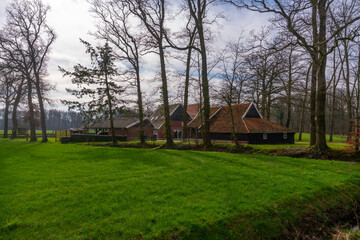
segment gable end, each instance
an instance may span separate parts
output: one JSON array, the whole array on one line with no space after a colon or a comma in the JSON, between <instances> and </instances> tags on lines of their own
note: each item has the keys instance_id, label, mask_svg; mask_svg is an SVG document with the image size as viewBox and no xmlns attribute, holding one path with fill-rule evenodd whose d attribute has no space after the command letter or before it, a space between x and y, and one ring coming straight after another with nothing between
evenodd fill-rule
<instances>
[{"instance_id":1,"label":"gable end","mask_svg":"<svg viewBox=\"0 0 360 240\"><path fill-rule=\"evenodd\" d=\"M254 103L252 103L249 107L245 113L242 117L243 119L246 118L262 118L261 114L259 112Z\"/></svg>"}]
</instances>

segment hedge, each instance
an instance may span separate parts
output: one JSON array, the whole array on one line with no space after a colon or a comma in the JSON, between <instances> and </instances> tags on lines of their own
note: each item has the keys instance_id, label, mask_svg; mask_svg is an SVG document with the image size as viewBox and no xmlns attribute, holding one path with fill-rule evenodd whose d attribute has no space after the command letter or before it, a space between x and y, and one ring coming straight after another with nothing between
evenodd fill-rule
<instances>
[{"instance_id":1,"label":"hedge","mask_svg":"<svg viewBox=\"0 0 360 240\"><path fill-rule=\"evenodd\" d=\"M68 137L62 137L60 141L62 142L60 143L77 142L111 142L112 140L112 136L106 135L83 135L75 134ZM116 136L117 140L119 141L123 141L123 142L127 141L127 136Z\"/></svg>"}]
</instances>

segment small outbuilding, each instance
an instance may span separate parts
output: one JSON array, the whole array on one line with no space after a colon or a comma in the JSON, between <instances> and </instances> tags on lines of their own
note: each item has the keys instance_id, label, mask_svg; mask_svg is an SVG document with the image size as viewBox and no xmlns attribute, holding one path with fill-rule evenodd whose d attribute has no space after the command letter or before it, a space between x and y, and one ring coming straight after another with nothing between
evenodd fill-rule
<instances>
[{"instance_id":1,"label":"small outbuilding","mask_svg":"<svg viewBox=\"0 0 360 240\"><path fill-rule=\"evenodd\" d=\"M114 123L115 133L116 136L127 136L127 141L135 140L139 139L139 119L136 117L129 117L125 116L127 117L122 117L114 119ZM111 135L110 128L110 120L107 119L90 125L85 128L88 130L93 130L96 135ZM153 132L154 128L152 123L150 122L148 118L144 118L144 134L146 139L149 139L153 137Z\"/></svg>"},{"instance_id":2,"label":"small outbuilding","mask_svg":"<svg viewBox=\"0 0 360 240\"><path fill-rule=\"evenodd\" d=\"M280 125L262 117L255 104L253 103L247 103L245 104L240 104L232 105L231 108L233 115L235 130L238 141L247 142L251 144L277 144L288 143L293 144L295 131ZM219 106L215 107L211 107L210 114L210 134L212 140L224 140L231 141L232 125L230 107L228 106ZM201 138L201 134L203 125L203 115L201 110L192 121L188 124L189 132L189 136L192 138Z\"/></svg>"}]
</instances>

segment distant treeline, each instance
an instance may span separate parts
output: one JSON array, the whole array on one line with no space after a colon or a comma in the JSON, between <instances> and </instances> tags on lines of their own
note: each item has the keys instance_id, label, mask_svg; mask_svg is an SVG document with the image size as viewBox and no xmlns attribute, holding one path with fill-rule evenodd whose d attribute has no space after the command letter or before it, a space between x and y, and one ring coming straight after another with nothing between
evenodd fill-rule
<instances>
[{"instance_id":1,"label":"distant treeline","mask_svg":"<svg viewBox=\"0 0 360 240\"><path fill-rule=\"evenodd\" d=\"M46 124L48 129L51 130L60 130L72 128L79 128L83 126L82 123L82 119L80 114L76 112L72 111L61 111L53 109L46 112ZM19 112L18 115L18 121L19 125L24 125L28 127L29 127L27 122L24 122L24 117L26 113L24 112ZM4 129L4 118L2 114L0 117L0 129ZM9 129L12 129L12 120L10 117L9 125ZM40 129L39 125L37 128Z\"/></svg>"}]
</instances>

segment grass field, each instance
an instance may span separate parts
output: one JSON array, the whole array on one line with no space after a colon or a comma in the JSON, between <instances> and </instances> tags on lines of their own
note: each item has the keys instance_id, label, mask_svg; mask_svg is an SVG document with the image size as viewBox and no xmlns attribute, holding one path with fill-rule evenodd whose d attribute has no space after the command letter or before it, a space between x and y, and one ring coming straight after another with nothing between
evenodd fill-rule
<instances>
[{"instance_id":1,"label":"grass field","mask_svg":"<svg viewBox=\"0 0 360 240\"><path fill-rule=\"evenodd\" d=\"M347 140L347 136L341 135L334 135L333 138L333 143L345 143ZM310 134L308 133L303 133L302 136L302 142L310 142ZM297 141L298 141L299 134L297 133L296 133L294 138L296 142ZM326 136L327 142L329 142L329 138L330 136L328 133Z\"/></svg>"},{"instance_id":2,"label":"grass field","mask_svg":"<svg viewBox=\"0 0 360 240\"><path fill-rule=\"evenodd\" d=\"M0 239L102 239L167 238L179 236L198 239L232 237L245 233L261 238L275 236L281 231L284 221L290 221L304 210L302 206L295 209L298 202L315 202L319 195L328 198L327 204L343 197L337 194L329 195L332 190L344 191L346 186L352 186L351 182L360 184L360 165L333 161L324 161L264 156L203 152L143 149L130 149L99 147L71 144L64 145L57 143L28 143L20 140L12 141L0 140Z\"/></svg>"},{"instance_id":3,"label":"grass field","mask_svg":"<svg viewBox=\"0 0 360 240\"><path fill-rule=\"evenodd\" d=\"M55 130L47 130L47 132L46 130L47 134L51 134L55 132ZM41 134L43 132L40 130L36 130L37 135L38 134ZM12 131L10 128L8 131L8 134L11 134L12 132ZM4 130L0 130L0 134L3 134L4 132Z\"/></svg>"}]
</instances>

